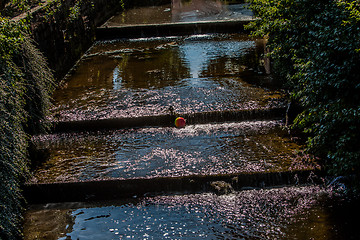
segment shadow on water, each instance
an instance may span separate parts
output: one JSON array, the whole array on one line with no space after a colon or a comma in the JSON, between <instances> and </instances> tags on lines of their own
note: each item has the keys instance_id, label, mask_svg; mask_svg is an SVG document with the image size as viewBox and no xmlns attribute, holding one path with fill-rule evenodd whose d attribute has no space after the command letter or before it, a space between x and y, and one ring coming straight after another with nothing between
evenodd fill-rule
<instances>
[{"instance_id":1,"label":"shadow on water","mask_svg":"<svg viewBox=\"0 0 360 240\"><path fill-rule=\"evenodd\" d=\"M143 239L315 239L319 240L338 239L356 239L356 220L360 211L356 202L349 202L345 201L329 188L314 186L298 186L236 192L225 195L217 195L209 193L182 195L175 195L126 199L120 201L92 203L70 203L39 205L33 205L27 213L24 232L26 240L41 239L122 239L128 238Z\"/></svg>"},{"instance_id":2,"label":"shadow on water","mask_svg":"<svg viewBox=\"0 0 360 240\"><path fill-rule=\"evenodd\" d=\"M53 111L56 120L79 120L166 114L171 105L177 113L185 113L239 109L254 109L271 107L281 102L282 93L274 90L276 85L270 75L266 74L259 58L264 51L264 43L260 40L254 40L242 35L196 35L188 37L143 39L129 40L105 43L101 42L94 46L78 65L75 72L68 78L62 88L57 90L54 95L54 107Z\"/></svg>"}]
</instances>

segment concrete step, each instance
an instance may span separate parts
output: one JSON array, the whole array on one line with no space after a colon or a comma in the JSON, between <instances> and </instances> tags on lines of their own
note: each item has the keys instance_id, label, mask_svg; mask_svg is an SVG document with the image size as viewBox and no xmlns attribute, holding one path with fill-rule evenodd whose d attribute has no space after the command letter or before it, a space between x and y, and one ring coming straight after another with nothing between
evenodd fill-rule
<instances>
[{"instance_id":1,"label":"concrete step","mask_svg":"<svg viewBox=\"0 0 360 240\"><path fill-rule=\"evenodd\" d=\"M259 109L247 109L243 110L221 111L200 112L175 115L168 114L168 115L143 116L139 117L119 118L73 121L64 121L52 122L53 127L51 133L89 131L94 131L114 129L132 128L139 127L151 127L170 126L174 126L175 117L180 116L186 119L186 123L189 125L209 123L217 123L238 121L259 120L284 119L286 114L286 107L275 107L277 108Z\"/></svg>"},{"instance_id":2,"label":"concrete step","mask_svg":"<svg viewBox=\"0 0 360 240\"><path fill-rule=\"evenodd\" d=\"M154 37L175 36L190 35L194 34L217 33L244 33L249 32L243 27L253 20L222 20L218 21L212 21L190 22L165 23L155 24L144 24L125 26L102 27L96 28L96 40L108 40L126 38L137 38Z\"/></svg>"},{"instance_id":3,"label":"concrete step","mask_svg":"<svg viewBox=\"0 0 360 240\"><path fill-rule=\"evenodd\" d=\"M23 186L24 195L29 204L51 203L64 202L80 202L106 200L111 200L129 197L149 195L153 195L177 193L190 193L207 192L212 191L220 194L233 190L241 190L270 187L310 183L312 184L322 182L321 177L322 173L311 170L302 170L300 171L270 172L262 173L248 173L230 174L208 175L196 175L180 177L162 177L148 178L126 179L113 179L89 181L82 181L50 183L43 183L39 184L29 183Z\"/></svg>"}]
</instances>

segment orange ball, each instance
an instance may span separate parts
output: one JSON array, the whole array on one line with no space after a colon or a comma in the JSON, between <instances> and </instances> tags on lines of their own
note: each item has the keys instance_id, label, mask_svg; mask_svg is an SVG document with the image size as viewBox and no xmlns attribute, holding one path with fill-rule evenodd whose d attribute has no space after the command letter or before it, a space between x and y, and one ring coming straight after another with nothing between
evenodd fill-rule
<instances>
[{"instance_id":1,"label":"orange ball","mask_svg":"<svg viewBox=\"0 0 360 240\"><path fill-rule=\"evenodd\" d=\"M185 127L186 121L184 118L180 117L176 118L175 122L175 126L179 128L181 127Z\"/></svg>"}]
</instances>

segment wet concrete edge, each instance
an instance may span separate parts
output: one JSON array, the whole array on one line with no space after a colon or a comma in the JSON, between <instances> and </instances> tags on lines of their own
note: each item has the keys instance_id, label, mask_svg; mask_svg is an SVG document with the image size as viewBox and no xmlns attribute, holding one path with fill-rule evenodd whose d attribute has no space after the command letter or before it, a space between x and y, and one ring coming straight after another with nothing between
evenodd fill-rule
<instances>
[{"instance_id":1,"label":"wet concrete edge","mask_svg":"<svg viewBox=\"0 0 360 240\"><path fill-rule=\"evenodd\" d=\"M322 182L322 172L314 170L300 170L298 171L250 173L244 173L216 175L196 175L180 177L161 177L147 178L125 179L114 179L72 182L44 183L38 184L30 183L23 185L23 190L25 198L29 204L53 203L68 202L82 202L110 200L125 198L137 196L152 196L162 194L178 194L206 192L215 192L211 183L219 180L231 185L234 190L243 190L274 187L279 186L302 184L313 184Z\"/></svg>"},{"instance_id":2,"label":"wet concrete edge","mask_svg":"<svg viewBox=\"0 0 360 240\"><path fill-rule=\"evenodd\" d=\"M104 119L76 121L65 121L53 122L53 127L51 131L53 133L88 131L92 131L128 128L143 127L166 126L174 126L174 121L177 116L185 117L187 125L221 122L235 121L256 120L280 119L285 118L286 112L286 108L282 107L277 108L240 110L218 111L203 112L182 114L146 116L138 117Z\"/></svg>"},{"instance_id":3,"label":"wet concrete edge","mask_svg":"<svg viewBox=\"0 0 360 240\"><path fill-rule=\"evenodd\" d=\"M100 27L96 29L96 40L109 40L123 38L157 37L172 36L177 36L197 34L214 33L245 33L249 32L243 27L253 20L223 20L221 21L212 21L194 22L174 23L152 24L122 26L110 27Z\"/></svg>"}]
</instances>

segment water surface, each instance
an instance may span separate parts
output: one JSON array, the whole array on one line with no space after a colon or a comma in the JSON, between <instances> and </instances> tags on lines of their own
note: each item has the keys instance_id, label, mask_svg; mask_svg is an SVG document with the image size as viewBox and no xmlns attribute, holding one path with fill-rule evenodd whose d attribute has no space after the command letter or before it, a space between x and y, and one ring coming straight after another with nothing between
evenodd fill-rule
<instances>
[{"instance_id":1,"label":"water surface","mask_svg":"<svg viewBox=\"0 0 360 240\"><path fill-rule=\"evenodd\" d=\"M209 0L172 0L172 4L158 6L138 7L128 9L114 16L105 23L102 27L124 26L146 24L154 24L169 23L184 22L207 21L236 20L249 20L253 19L253 15L250 9L248 9L248 4L241 3L229 4L229 1ZM244 2L242 1L234 1L237 2Z\"/></svg>"},{"instance_id":2,"label":"water surface","mask_svg":"<svg viewBox=\"0 0 360 240\"><path fill-rule=\"evenodd\" d=\"M286 132L282 130L280 121L249 121L251 122L189 125L180 129L173 127L130 129L107 132L81 133L40 136L33 140L39 149L47 149L49 153L49 159L39 166L34 173L33 182L51 182L113 178L140 178L171 176L186 176L194 174L226 174L244 172L259 172L288 170L295 164L296 152L302 148L286 136Z\"/></svg>"},{"instance_id":3,"label":"water surface","mask_svg":"<svg viewBox=\"0 0 360 240\"><path fill-rule=\"evenodd\" d=\"M62 120L77 120L167 114L171 106L179 113L185 113L209 111L268 108L281 103L282 92L271 90L272 82L271 76L264 73L260 57L264 50L264 41L251 39L243 35L197 35L188 37L168 38L139 39L96 44L81 61L74 72L65 82L62 88L57 90L54 95L53 119Z\"/></svg>"},{"instance_id":4,"label":"water surface","mask_svg":"<svg viewBox=\"0 0 360 240\"><path fill-rule=\"evenodd\" d=\"M356 222L360 209L356 203L349 204L337 198L335 193L328 189L317 186L306 186L304 187L287 187L270 189L242 191L220 196L210 193L183 195L149 197L118 201L90 204L76 203L48 204L44 206L34 206L26 213L24 234L27 240L38 239L79 239L83 240L98 239L315 239L319 240L338 239L357 239Z\"/></svg>"}]
</instances>

